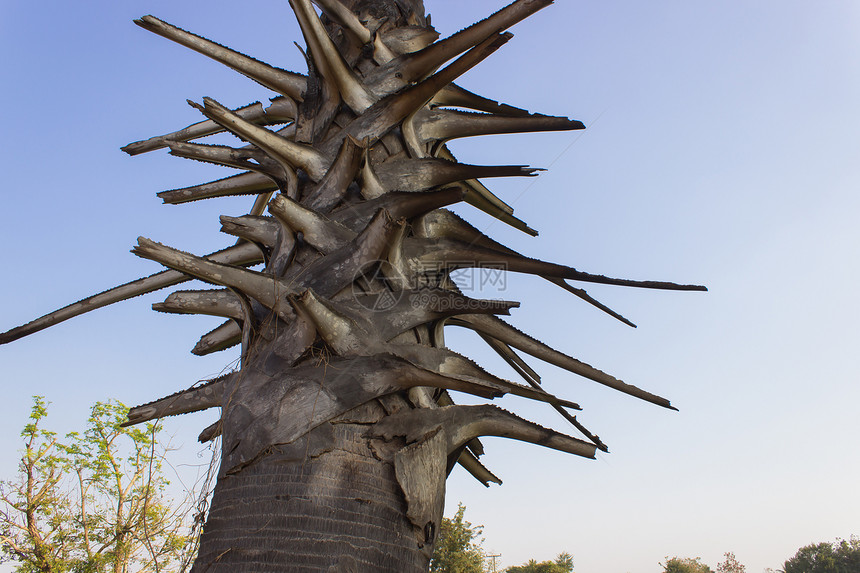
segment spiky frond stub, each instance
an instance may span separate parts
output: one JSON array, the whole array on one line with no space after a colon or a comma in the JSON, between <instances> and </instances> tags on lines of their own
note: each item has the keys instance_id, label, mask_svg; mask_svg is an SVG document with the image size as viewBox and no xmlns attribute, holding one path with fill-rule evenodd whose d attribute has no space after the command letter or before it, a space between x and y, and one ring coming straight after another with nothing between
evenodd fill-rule
<instances>
[{"instance_id":1,"label":"spiky frond stub","mask_svg":"<svg viewBox=\"0 0 860 573\"><path fill-rule=\"evenodd\" d=\"M706 290L702 286L611 278L524 256L492 240L443 207L463 201L526 233L537 234L513 215L513 210L479 181L488 177L534 176L538 170L520 165L484 166L457 162L444 143L451 139L489 134L584 129L579 121L530 113L468 92L452 82L510 40L509 27L550 4L552 0L518 0L474 25L439 41L418 0L377 1L317 0L320 15L309 0L289 0L306 41L309 71L305 76L274 67L148 15L135 23L224 64L279 94L266 107L258 102L232 111L211 98L189 103L205 117L199 123L122 148L132 155L167 147L172 155L236 168L242 172L220 180L158 194L168 204L236 195L256 196L248 216L220 218L223 232L239 237L236 246L201 257L141 237L132 252L170 269L95 295L0 335L3 344L90 310L195 278L213 285L213 290L175 292L152 308L161 312L218 315L228 321L199 340L193 351L202 355L241 344L241 369L226 376L129 411L129 424L215 407L222 408L220 423L202 431L202 441L223 435L221 483L269 471L267 464L321 458L326 452L347 451L361 461L387 464L404 499L411 548L395 551L389 568L376 565L373 570L417 571L430 550L441 513L445 476L457 462L483 483L501 482L476 459L483 454L480 436L505 436L589 458L607 447L569 412L580 406L543 390L539 374L516 352L523 352L635 397L672 409L670 401L628 384L544 344L500 319L519 303L473 299L460 292L449 275L458 269L490 267L540 276L631 326L631 322L567 281L674 290ZM218 553L226 545L295 556L295 546L248 540L255 523L234 524L213 506L198 566L248 562ZM508 393L549 404L582 434L579 439L546 429L493 406L457 406L448 395L451 390L491 399ZM526 385L499 378L444 345L444 326L460 326L474 331L526 381ZM198 138L227 131L246 143L237 147L196 143ZM223 485L214 502L230 505L232 486ZM296 512L273 501L272 520ZM296 520L280 528L324 530ZM315 510L305 508L302 519L312 520Z\"/></svg>"}]
</instances>

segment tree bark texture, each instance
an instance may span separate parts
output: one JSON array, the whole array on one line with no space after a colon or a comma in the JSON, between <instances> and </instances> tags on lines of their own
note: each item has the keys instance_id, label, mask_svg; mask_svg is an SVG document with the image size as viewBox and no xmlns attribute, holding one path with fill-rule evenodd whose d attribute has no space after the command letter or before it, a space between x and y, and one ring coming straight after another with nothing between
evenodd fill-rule
<instances>
[{"instance_id":1,"label":"tree bark texture","mask_svg":"<svg viewBox=\"0 0 860 573\"><path fill-rule=\"evenodd\" d=\"M201 549L192 571L323 572L337 573L378 571L411 573L428 571L428 544L422 544L414 527L406 517L406 504L390 460L379 459L366 438L367 426L352 424L326 424L290 446L274 446L264 458L239 472L219 476L201 543Z\"/></svg>"}]
</instances>

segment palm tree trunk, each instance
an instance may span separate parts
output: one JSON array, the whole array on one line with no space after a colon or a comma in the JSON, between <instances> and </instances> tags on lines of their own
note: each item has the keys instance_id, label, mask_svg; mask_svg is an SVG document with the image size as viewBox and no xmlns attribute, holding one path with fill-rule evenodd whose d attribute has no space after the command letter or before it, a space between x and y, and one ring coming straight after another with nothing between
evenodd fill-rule
<instances>
[{"instance_id":1,"label":"palm tree trunk","mask_svg":"<svg viewBox=\"0 0 860 573\"><path fill-rule=\"evenodd\" d=\"M406 505L390 460L380 459L365 437L366 426L355 424L335 424L316 429L308 437L288 446L274 447L266 457L236 473L219 476L193 573L226 571L283 572L377 572L406 573L427 571L429 544L422 549L413 527L406 517Z\"/></svg>"},{"instance_id":2,"label":"palm tree trunk","mask_svg":"<svg viewBox=\"0 0 860 573\"><path fill-rule=\"evenodd\" d=\"M365 436L369 425L387 414L378 402L355 409L361 411L362 424L342 423L345 418L355 418L355 411L349 412L334 423L328 422L290 445L270 445L266 455L233 473L222 466L192 573L227 571L357 573L366 571L400 573L424 572L428 571L434 531L422 532L409 521L404 496L395 474L393 456L401 444L371 440ZM411 24L403 14L424 19L423 0L355 0L342 2L356 13L373 16L403 26ZM225 436L230 434L229 415L225 412Z\"/></svg>"}]
</instances>

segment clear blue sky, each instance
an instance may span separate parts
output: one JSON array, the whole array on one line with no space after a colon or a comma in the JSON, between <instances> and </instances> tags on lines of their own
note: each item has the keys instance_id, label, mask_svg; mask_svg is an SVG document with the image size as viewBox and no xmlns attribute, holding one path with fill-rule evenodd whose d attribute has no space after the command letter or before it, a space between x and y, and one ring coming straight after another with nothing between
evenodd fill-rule
<instances>
[{"instance_id":1,"label":"clear blue sky","mask_svg":"<svg viewBox=\"0 0 860 573\"><path fill-rule=\"evenodd\" d=\"M860 151L860 7L856 2L560 1L512 29L516 37L460 83L484 95L535 111L581 119L586 132L495 137L456 144L455 153L470 163L516 163L550 168L538 178L489 183L541 235L534 240L465 208L459 211L492 236L527 254L614 276L706 283L710 293L670 293L590 286L589 292L640 325L632 330L538 279L511 277L502 296L524 303L512 316L514 324L580 359L672 400L681 412L668 412L534 361L548 388L584 405L579 419L608 443L611 453L592 462L500 439L487 439L486 464L506 482L487 490L456 469L449 480L448 504L467 503L467 519L485 525L486 546L509 565L570 551L580 573L655 572L666 555L699 556L713 567L730 550L753 573L779 566L802 545L860 533L858 378ZM286 1L250 0L239 5L218 0L26 3L1 0L0 22L3 195L0 331L106 288L159 270L155 264L127 253L140 234L200 254L231 243L218 233L217 215L247 211L249 200L217 200L185 206L161 206L155 192L221 177L221 170L169 157L162 151L131 159L117 149L123 144L184 126L200 118L183 100L211 96L232 107L272 96L254 83L130 23L149 13L284 68L305 71L293 41L301 41ZM149 310L165 292L97 311L0 348L4 398L0 407L0 474L10 477L32 393L52 399L54 424L60 431L80 427L94 401L113 397L134 405L168 394L221 371L235 355L194 358L187 351L216 320L160 315ZM436 28L448 35L502 6L503 1L426 0ZM211 412L168 420L166 427L192 463L201 449L193 439L214 417ZM467 335L451 332L448 342L502 376L515 377ZM565 431L551 410L511 398L501 404Z\"/></svg>"}]
</instances>

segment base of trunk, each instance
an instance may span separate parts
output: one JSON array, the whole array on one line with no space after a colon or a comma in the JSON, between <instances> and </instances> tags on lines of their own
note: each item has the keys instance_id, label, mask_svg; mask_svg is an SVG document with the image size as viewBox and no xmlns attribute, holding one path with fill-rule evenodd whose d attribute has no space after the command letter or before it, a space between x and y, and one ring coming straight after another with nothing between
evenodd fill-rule
<instances>
[{"instance_id":1,"label":"base of trunk","mask_svg":"<svg viewBox=\"0 0 860 573\"><path fill-rule=\"evenodd\" d=\"M209 515L201 539L200 552L191 572L299 572L362 573L367 572L424 573L428 570L431 545L424 544L424 535L406 519L406 503L395 476L393 463L377 457L365 436L367 425L341 424L323 424L307 437L287 446L275 446L261 459L233 474L221 472L216 486Z\"/></svg>"}]
</instances>

